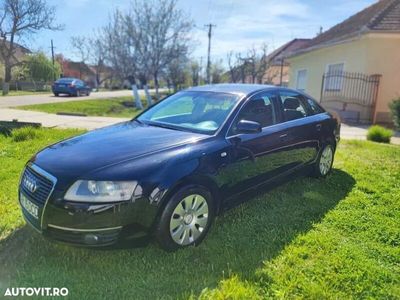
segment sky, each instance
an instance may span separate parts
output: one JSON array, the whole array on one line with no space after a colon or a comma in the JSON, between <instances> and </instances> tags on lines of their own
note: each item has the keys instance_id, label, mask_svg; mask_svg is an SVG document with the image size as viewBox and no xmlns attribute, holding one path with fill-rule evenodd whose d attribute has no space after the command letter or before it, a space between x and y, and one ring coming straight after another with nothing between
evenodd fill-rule
<instances>
[{"instance_id":1,"label":"sky","mask_svg":"<svg viewBox=\"0 0 400 300\"><path fill-rule=\"evenodd\" d=\"M207 54L207 31L204 25L211 23L217 25L213 29L211 53L212 60L226 60L227 52L232 51L245 53L248 48L253 46L257 47L264 43L268 44L268 50L272 51L287 42L294 38L311 38L315 36L321 26L326 30L373 3L377 0L243 0L178 0L178 7L184 11L188 17L193 19L195 26L192 34L194 42L193 46L192 57L199 60L202 58L205 65ZM70 44L71 37L79 35L88 36L92 35L95 30L105 25L110 14L117 8L123 11L128 10L131 4L129 0L47 0L48 4L56 7L56 21L66 28L60 32L42 31L23 42L32 50L40 50L50 55L50 40L53 39L56 53L62 53L66 58L79 59Z\"/></svg>"}]
</instances>

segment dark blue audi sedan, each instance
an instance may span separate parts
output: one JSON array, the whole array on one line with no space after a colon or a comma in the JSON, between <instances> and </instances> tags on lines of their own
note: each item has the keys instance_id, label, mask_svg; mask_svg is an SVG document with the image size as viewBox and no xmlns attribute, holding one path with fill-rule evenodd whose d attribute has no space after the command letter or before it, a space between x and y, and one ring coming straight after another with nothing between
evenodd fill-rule
<instances>
[{"instance_id":1,"label":"dark blue audi sedan","mask_svg":"<svg viewBox=\"0 0 400 300\"><path fill-rule=\"evenodd\" d=\"M191 245L198 245L205 237L215 216L251 190L281 179L295 172L321 177L327 176L331 169L339 137L340 123L334 116L327 112L313 99L305 94L291 89L261 85L220 84L197 87L179 92L150 107L131 121L92 131L47 147L32 157L23 171L19 191L19 199L25 220L42 234L55 240L79 245L98 246L110 245L122 240L151 234L164 249L172 250Z\"/></svg>"},{"instance_id":2,"label":"dark blue audi sedan","mask_svg":"<svg viewBox=\"0 0 400 300\"><path fill-rule=\"evenodd\" d=\"M78 96L84 95L89 96L92 90L90 86L89 86L83 81L79 79L75 78L74 78L64 77L66 78L61 78L54 82L52 86L52 91L55 96L59 96L61 94L66 94L70 96L75 96L80 97Z\"/></svg>"}]
</instances>

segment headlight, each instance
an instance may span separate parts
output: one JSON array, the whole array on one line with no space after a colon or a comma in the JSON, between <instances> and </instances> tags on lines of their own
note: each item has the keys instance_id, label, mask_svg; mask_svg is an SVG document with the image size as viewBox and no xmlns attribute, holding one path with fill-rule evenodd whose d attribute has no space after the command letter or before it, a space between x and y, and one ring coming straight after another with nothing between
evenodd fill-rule
<instances>
[{"instance_id":1,"label":"headlight","mask_svg":"<svg viewBox=\"0 0 400 300\"><path fill-rule=\"evenodd\" d=\"M137 181L106 181L78 180L69 188L64 198L69 201L88 202L112 202L125 201L131 198L135 188L137 185Z\"/></svg>"}]
</instances>

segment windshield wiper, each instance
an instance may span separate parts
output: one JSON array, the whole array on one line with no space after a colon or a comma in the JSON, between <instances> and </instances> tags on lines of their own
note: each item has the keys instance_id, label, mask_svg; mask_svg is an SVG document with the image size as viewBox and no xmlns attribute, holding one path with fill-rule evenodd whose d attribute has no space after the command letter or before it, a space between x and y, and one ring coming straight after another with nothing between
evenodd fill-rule
<instances>
[{"instance_id":1,"label":"windshield wiper","mask_svg":"<svg viewBox=\"0 0 400 300\"><path fill-rule=\"evenodd\" d=\"M178 130L179 131L180 129L174 126L167 124L163 123L153 122L150 121L146 123L146 124L151 126L165 128L174 130Z\"/></svg>"}]
</instances>

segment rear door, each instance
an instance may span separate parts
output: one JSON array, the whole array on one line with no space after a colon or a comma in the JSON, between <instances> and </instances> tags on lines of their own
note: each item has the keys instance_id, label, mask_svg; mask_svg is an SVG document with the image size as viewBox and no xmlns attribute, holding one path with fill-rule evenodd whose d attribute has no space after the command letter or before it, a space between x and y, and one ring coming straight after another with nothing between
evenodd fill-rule
<instances>
[{"instance_id":1,"label":"rear door","mask_svg":"<svg viewBox=\"0 0 400 300\"><path fill-rule=\"evenodd\" d=\"M322 124L320 123L318 118L314 118L309 106L303 96L299 93L289 90L280 90L279 95L279 102L281 114L281 121L285 128L285 132L288 143L292 150L292 159L291 163L293 168L295 168L314 161L317 155L319 147L319 136L318 132L321 130Z\"/></svg>"}]
</instances>

